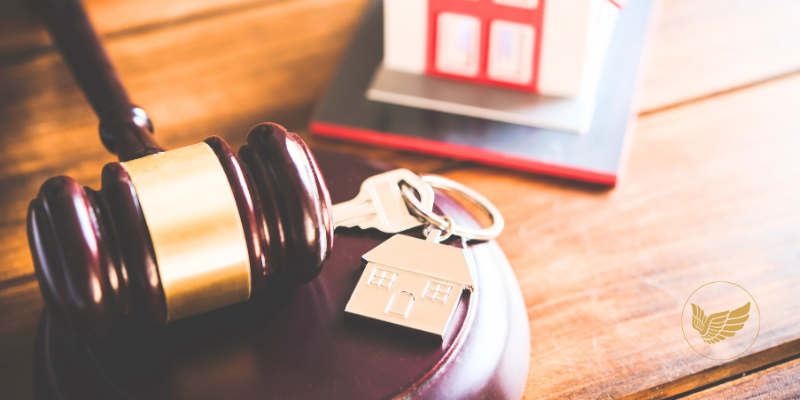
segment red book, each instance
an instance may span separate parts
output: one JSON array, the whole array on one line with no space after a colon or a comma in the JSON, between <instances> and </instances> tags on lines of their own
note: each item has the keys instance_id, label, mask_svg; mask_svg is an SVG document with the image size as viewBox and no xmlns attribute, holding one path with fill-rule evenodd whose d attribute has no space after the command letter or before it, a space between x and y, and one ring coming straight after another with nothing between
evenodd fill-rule
<instances>
[{"instance_id":1,"label":"red book","mask_svg":"<svg viewBox=\"0 0 800 400\"><path fill-rule=\"evenodd\" d=\"M438 111L369 100L366 94L383 58L383 18L382 1L372 2L327 91L318 106L310 125L311 133L318 135L461 159L607 185L616 185L623 169L629 135L638 112L637 100L642 74L643 57L656 0L644 0L629 3L619 13L595 97L593 116L584 134L496 121Z\"/></svg>"}]
</instances>

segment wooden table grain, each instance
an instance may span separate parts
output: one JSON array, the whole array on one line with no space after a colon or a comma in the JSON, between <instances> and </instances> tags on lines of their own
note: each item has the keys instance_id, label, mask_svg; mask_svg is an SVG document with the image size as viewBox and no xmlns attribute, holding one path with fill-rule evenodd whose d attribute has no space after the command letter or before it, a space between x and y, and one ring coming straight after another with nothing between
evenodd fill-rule
<instances>
[{"instance_id":1,"label":"wooden table grain","mask_svg":"<svg viewBox=\"0 0 800 400\"><path fill-rule=\"evenodd\" d=\"M626 174L616 190L451 160L311 137L305 132L310 112L326 85L368 0L84 0L134 101L146 107L154 120L159 140L167 149L192 144L216 133L232 144L240 143L250 126L272 120L299 132L314 149L334 150L384 159L419 172L437 172L467 184L488 196L506 216L507 229L498 239L518 276L531 322L531 368L525 398L796 398L800 376L800 299L794 292L800 281L800 83L800 3L793 0L664 0L659 20ZM33 337L42 304L27 247L24 212L43 181L53 175L70 175L86 186L98 187L101 166L115 159L100 144L94 115L40 25L20 0L0 2L0 398L32 398ZM683 303L696 287L713 280L741 281L758 301L762 317L761 335L746 355L729 362L707 360L691 351L679 330Z\"/></svg>"}]
</instances>

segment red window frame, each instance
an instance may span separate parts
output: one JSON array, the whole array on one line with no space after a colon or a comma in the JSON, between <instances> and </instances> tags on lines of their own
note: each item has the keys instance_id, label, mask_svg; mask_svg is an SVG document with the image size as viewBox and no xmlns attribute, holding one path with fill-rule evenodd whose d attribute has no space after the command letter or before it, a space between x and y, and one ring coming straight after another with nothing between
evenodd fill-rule
<instances>
[{"instance_id":1,"label":"red window frame","mask_svg":"<svg viewBox=\"0 0 800 400\"><path fill-rule=\"evenodd\" d=\"M435 76L442 76L461 80L511 88L534 92L538 92L537 86L538 78L538 62L540 55L545 0L540 0L536 8L530 9L497 4L490 0L429 0L428 13L428 27L426 73ZM534 26L534 36L533 67L531 83L525 85L498 81L490 79L487 74L490 27L493 20L501 20ZM480 22L480 47L479 72L474 78L441 72L436 69L437 23L439 15L444 12L467 15L477 18Z\"/></svg>"}]
</instances>

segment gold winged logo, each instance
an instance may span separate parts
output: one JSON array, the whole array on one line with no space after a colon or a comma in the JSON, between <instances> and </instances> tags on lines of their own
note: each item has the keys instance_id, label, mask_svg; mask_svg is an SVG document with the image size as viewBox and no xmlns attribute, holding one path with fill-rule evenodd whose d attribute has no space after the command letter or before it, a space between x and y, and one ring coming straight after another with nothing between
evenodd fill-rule
<instances>
[{"instance_id":1,"label":"gold winged logo","mask_svg":"<svg viewBox=\"0 0 800 400\"><path fill-rule=\"evenodd\" d=\"M692 323L693 328L698 331L705 342L711 344L719 342L729 337L733 337L735 333L743 328L745 322L749 319L750 302L741 307L732 311L726 311L713 314L707 316L700 307L692 303L693 316Z\"/></svg>"}]
</instances>

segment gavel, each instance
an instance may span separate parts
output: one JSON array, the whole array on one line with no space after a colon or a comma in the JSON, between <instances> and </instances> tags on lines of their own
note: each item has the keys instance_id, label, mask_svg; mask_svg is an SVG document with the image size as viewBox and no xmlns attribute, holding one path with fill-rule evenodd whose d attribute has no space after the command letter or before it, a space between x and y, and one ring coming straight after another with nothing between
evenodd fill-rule
<instances>
[{"instance_id":1,"label":"gavel","mask_svg":"<svg viewBox=\"0 0 800 400\"><path fill-rule=\"evenodd\" d=\"M49 312L66 332L89 341L108 339L119 320L133 309L143 309L153 324L163 324L247 300L263 291L267 283L296 284L312 281L319 273L332 248L331 204L328 191L314 157L300 137L273 123L264 123L253 127L236 156L225 141L217 136L188 147L165 152L154 139L152 122L144 110L131 102L86 14L78 0L35 0L34 4L99 119L100 141L121 161L107 164L102 170L100 191L81 186L68 176L57 176L46 181L28 208L27 224L29 244L40 289Z\"/></svg>"}]
</instances>

